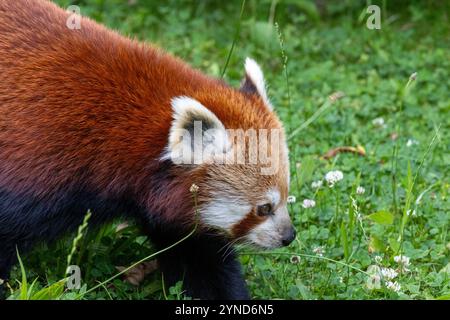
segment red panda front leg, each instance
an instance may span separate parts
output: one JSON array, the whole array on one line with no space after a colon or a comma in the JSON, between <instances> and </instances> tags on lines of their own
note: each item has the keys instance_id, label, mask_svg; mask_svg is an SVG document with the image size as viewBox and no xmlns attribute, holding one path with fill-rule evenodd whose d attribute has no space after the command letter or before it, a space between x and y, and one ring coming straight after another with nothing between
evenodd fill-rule
<instances>
[{"instance_id":1,"label":"red panda front leg","mask_svg":"<svg viewBox=\"0 0 450 320\"><path fill-rule=\"evenodd\" d=\"M223 250L227 245L226 240L216 235L209 235L199 234L191 237L158 257L159 266L164 276L166 286L169 287L175 284L179 281L183 281L183 288L188 296L201 299L210 300L246 300L250 299L246 284L242 274L242 269L233 250ZM170 245L166 232L159 232L152 231L151 237L154 244L160 249ZM175 237L173 242L181 237Z\"/></svg>"}]
</instances>

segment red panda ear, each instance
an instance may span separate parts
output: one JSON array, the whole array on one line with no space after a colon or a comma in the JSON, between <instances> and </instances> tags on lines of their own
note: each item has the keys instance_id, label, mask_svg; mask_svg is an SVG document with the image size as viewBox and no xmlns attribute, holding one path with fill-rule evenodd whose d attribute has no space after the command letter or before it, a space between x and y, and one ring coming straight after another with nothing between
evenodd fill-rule
<instances>
[{"instance_id":1,"label":"red panda ear","mask_svg":"<svg viewBox=\"0 0 450 320\"><path fill-rule=\"evenodd\" d=\"M168 144L165 153L162 158L171 160L174 164L186 164L190 165L206 163L212 160L212 158L224 154L231 147L225 127L216 115L196 100L191 98L182 96L172 99L173 117L169 134Z\"/></svg>"},{"instance_id":2,"label":"red panda ear","mask_svg":"<svg viewBox=\"0 0 450 320\"><path fill-rule=\"evenodd\" d=\"M266 88L264 77L263 73L260 67L254 60L250 58L246 58L245 65L245 77L241 84L240 91L249 94L255 94L260 96L263 100L268 108L272 110L273 108L268 98Z\"/></svg>"}]
</instances>

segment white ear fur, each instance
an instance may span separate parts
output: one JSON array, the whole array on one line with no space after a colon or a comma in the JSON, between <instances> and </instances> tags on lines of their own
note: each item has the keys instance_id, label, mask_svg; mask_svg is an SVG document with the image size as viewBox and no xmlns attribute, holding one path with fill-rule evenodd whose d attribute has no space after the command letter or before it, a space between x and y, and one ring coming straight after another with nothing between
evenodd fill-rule
<instances>
[{"instance_id":1,"label":"white ear fur","mask_svg":"<svg viewBox=\"0 0 450 320\"><path fill-rule=\"evenodd\" d=\"M170 159L176 164L201 164L209 161L215 156L223 153L231 147L225 127L216 115L196 100L189 97L181 96L172 99L173 118L169 134L168 144L162 160Z\"/></svg>"},{"instance_id":2,"label":"white ear fur","mask_svg":"<svg viewBox=\"0 0 450 320\"><path fill-rule=\"evenodd\" d=\"M256 90L266 104L270 109L273 109L269 99L268 99L264 77L262 70L255 60L251 59L252 58L247 57L245 61L245 69L246 75L251 81L254 86L255 86Z\"/></svg>"}]
</instances>

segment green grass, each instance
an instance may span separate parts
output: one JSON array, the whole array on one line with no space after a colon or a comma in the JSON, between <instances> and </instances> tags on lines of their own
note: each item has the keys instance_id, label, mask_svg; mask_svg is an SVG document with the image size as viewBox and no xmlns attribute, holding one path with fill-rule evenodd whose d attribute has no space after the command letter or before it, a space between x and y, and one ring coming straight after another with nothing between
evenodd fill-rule
<instances>
[{"instance_id":1,"label":"green grass","mask_svg":"<svg viewBox=\"0 0 450 320\"><path fill-rule=\"evenodd\" d=\"M268 252L258 252L242 249L241 258L253 298L312 299L450 299L450 240L448 236L450 215L448 196L450 103L449 98L449 32L445 4L383 5L382 30L367 30L362 14L367 2L338 2L328 7L328 17L320 17L309 1L247 1L240 21L241 1L233 1L225 5L219 1L167 1L159 5L157 1L118 1L87 0L75 2L80 5L82 13L126 34L156 43L211 75L220 77L226 65L225 80L237 87L243 74L243 62L246 55L255 58L264 69L272 102L290 134L291 192L298 200L289 207L298 232L298 238L289 248ZM184 299L179 284L172 288L162 288L160 272L151 273L138 288L124 282L118 277L106 283L101 283L117 273L116 266L127 266L154 253L148 240L132 225L117 232L118 221L81 237L69 258L83 270L83 299ZM61 291L58 285L63 278L74 235L51 245L42 245L28 255L22 257L23 266L14 268L11 284L14 293L10 298L48 297L74 300L79 292ZM398 292L389 289L382 278L379 288L368 288L368 278L373 280L374 266L395 268L399 273L394 280L402 287ZM341 170L345 177L332 188L325 184L319 189L311 188L311 182L323 179L330 170ZM362 146L366 156L341 152L327 161L322 157L328 150L341 146ZM393 257L401 255L410 257L409 271L403 271ZM302 199L315 199L316 207L306 209L302 207ZM328 96L340 91L346 95L331 104ZM377 118L385 119L382 127L372 122ZM356 193L357 186L365 187L365 194ZM408 81L413 72L417 72L417 80ZM74 2L59 0L63 7ZM271 22L278 22L278 31ZM45 294L35 295L43 289Z\"/></svg>"}]
</instances>

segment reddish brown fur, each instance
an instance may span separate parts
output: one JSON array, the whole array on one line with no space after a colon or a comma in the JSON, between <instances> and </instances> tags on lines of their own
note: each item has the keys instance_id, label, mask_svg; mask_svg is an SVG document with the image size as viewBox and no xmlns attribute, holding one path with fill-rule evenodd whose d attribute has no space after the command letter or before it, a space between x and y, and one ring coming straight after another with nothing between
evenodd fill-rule
<instances>
[{"instance_id":1,"label":"reddish brown fur","mask_svg":"<svg viewBox=\"0 0 450 320\"><path fill-rule=\"evenodd\" d=\"M202 179L203 170L187 172L180 169L158 192L149 192L148 178L157 174L158 166L156 161L166 145L172 116L170 102L173 97L183 95L193 97L214 112L227 128L281 128L278 119L267 108L259 97L246 95L198 72L180 60L149 45L128 39L99 25L87 18L81 20L81 30L72 30L66 27L67 13L48 1L0 0L0 164L0 188L15 193L43 197L52 190L71 185L81 175L88 187L109 195L127 191L136 196L136 200L150 208L166 208L167 218L180 220L179 214L182 208L188 215L190 202L189 185ZM286 185L281 192L286 195Z\"/></svg>"},{"instance_id":2,"label":"reddish brown fur","mask_svg":"<svg viewBox=\"0 0 450 320\"><path fill-rule=\"evenodd\" d=\"M236 238L241 237L247 234L251 229L267 219L267 217L261 217L256 214L256 208L253 208L251 212L249 212L245 218L238 224L236 224L233 228L232 232L234 237Z\"/></svg>"}]
</instances>

